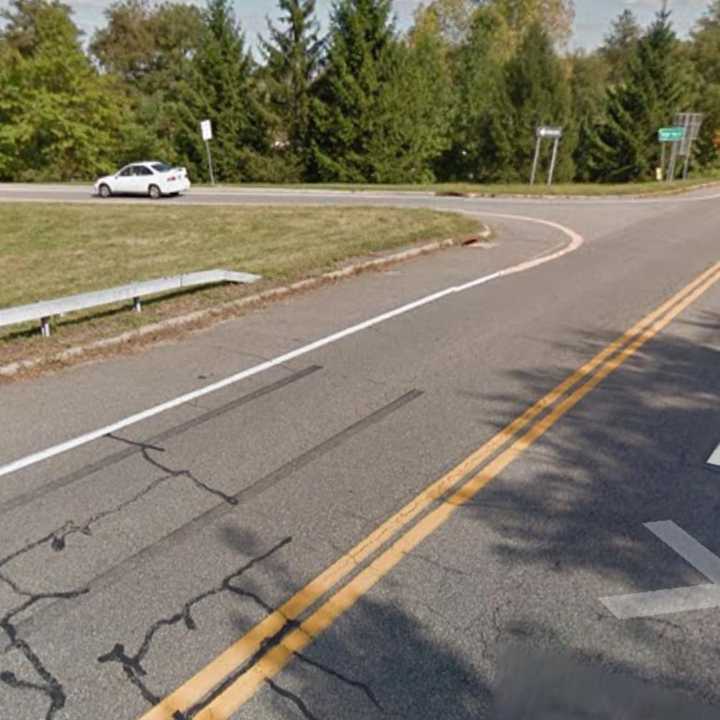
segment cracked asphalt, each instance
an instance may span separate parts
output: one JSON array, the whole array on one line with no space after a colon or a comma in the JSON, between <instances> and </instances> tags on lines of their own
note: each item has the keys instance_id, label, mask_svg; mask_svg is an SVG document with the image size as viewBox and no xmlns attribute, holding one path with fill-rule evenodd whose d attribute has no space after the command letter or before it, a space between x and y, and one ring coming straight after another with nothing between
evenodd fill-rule
<instances>
[{"instance_id":1,"label":"cracked asphalt","mask_svg":"<svg viewBox=\"0 0 720 720\"><path fill-rule=\"evenodd\" d=\"M617 620L600 601L601 597L701 584L704 576L642 526L647 522L671 519L715 554L720 554L718 474L704 463L720 440L720 286L710 285L565 412L475 493L456 502L448 494L434 496L418 515L366 556L359 550L379 527L634 325L720 260L717 241L720 201L708 190L684 196L645 200L478 200L414 195L202 190L169 202L350 203L425 206L475 213L495 229L492 247L451 249L280 301L172 344L0 388L0 466L183 394L422 297L557 250L568 237L528 217L559 223L584 237L583 247L552 262L448 296L112 434L0 478L0 718L11 720L132 720L440 718L510 720L556 718L644 719L717 718L720 714L720 607L641 619ZM0 187L2 199L86 201L83 188ZM287 601L315 590L312 581L344 558L352 568L296 614ZM446 519L405 551L386 556L396 539L418 530L450 506ZM156 707L189 680L181 709ZM470 464L456 479L465 482L497 456ZM241 702L226 700L246 686Z\"/></svg>"}]
</instances>

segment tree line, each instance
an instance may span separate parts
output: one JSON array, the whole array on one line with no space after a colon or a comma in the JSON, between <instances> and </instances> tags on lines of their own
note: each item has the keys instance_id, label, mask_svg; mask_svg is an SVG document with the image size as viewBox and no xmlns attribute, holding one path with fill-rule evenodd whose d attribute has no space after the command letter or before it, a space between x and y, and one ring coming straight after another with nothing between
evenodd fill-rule
<instances>
[{"instance_id":1,"label":"tree line","mask_svg":"<svg viewBox=\"0 0 720 720\"><path fill-rule=\"evenodd\" d=\"M279 20L270 23L253 52L230 0L208 0L204 8L173 1L118 0L105 11L105 25L84 39L67 6L57 0L12 0L0 27L0 180L9 181L88 179L140 158L159 158L188 167L193 179L207 179L208 171L198 123L210 118L215 134L212 146L217 179L223 182L322 182L413 183L439 181L527 182L538 124L563 126L556 178L562 181L622 182L651 179L659 162L658 127L670 125L676 112L697 111L707 114L693 166L707 172L720 165L720 0L713 0L687 40L675 35L671 14L663 7L648 27L641 27L628 9L612 23L600 48L590 53L566 50L573 19L572 0L432 0L418 9L411 27L403 33L396 27L391 0L335 0L326 34L321 34L314 0L278 0Z\"/></svg>"}]
</instances>

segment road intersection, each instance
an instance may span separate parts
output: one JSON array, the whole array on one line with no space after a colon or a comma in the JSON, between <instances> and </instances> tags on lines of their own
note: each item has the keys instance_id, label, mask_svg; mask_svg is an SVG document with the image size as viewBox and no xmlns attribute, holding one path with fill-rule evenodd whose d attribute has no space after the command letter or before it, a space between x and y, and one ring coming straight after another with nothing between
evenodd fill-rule
<instances>
[{"instance_id":1,"label":"road intersection","mask_svg":"<svg viewBox=\"0 0 720 720\"><path fill-rule=\"evenodd\" d=\"M717 411L720 269L716 238L720 204L710 190L665 199L565 201L443 198L419 194L202 191L171 202L350 203L432 207L474 213L498 230L498 243L491 249L456 248L274 304L171 345L0 388L0 518L0 717L153 720L240 718L521 718L524 699L573 717L715 717L720 699L716 650L720 624L716 606L672 608L661 616L614 612L607 598L706 585L710 576L691 558L720 555L718 474L705 463L720 439ZM1 188L2 198L85 200L79 188ZM694 552L675 552L671 534L694 542ZM587 687L581 698L551 668Z\"/></svg>"}]
</instances>

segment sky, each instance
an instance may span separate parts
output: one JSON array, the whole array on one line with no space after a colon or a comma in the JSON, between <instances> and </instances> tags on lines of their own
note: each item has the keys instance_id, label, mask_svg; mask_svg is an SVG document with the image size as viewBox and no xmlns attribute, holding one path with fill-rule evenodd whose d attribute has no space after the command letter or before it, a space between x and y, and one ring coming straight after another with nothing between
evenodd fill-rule
<instances>
[{"instance_id":1,"label":"sky","mask_svg":"<svg viewBox=\"0 0 720 720\"><path fill-rule=\"evenodd\" d=\"M570 47L592 50L600 44L613 19L626 8L633 10L642 24L646 24L661 5L662 0L575 0L576 10L575 33ZM266 29L266 16L274 18L277 12L277 0L235 0L236 13L246 31L248 38L253 44L258 33L264 33ZM86 35L91 35L95 27L103 23L103 11L112 3L102 0L63 0L74 9L76 23L85 31ZM711 0L668 0L676 28L680 35L685 35L708 6ZM399 27L406 27L411 21L414 11L422 0L393 0ZM326 21L332 0L316 0L321 21ZM0 0L0 8L7 7L9 0ZM202 5L202 0L190 0Z\"/></svg>"}]
</instances>

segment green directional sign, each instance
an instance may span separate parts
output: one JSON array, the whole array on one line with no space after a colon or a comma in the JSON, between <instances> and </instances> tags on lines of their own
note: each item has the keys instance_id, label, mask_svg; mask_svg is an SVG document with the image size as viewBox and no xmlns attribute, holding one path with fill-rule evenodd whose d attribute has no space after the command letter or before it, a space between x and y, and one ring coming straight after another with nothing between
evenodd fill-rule
<instances>
[{"instance_id":1,"label":"green directional sign","mask_svg":"<svg viewBox=\"0 0 720 720\"><path fill-rule=\"evenodd\" d=\"M683 140L685 136L685 127L671 127L667 128L661 128L658 135L660 143L678 142Z\"/></svg>"}]
</instances>

